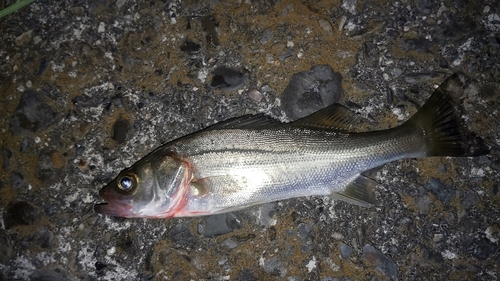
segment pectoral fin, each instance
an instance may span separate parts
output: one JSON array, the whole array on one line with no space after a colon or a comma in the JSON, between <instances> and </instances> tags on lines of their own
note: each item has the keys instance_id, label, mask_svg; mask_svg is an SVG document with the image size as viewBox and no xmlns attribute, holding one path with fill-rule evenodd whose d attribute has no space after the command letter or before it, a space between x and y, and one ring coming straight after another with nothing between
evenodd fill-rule
<instances>
[{"instance_id":1,"label":"pectoral fin","mask_svg":"<svg viewBox=\"0 0 500 281\"><path fill-rule=\"evenodd\" d=\"M360 175L352 181L343 191L339 192L335 192L330 195L332 198L337 199L353 204L368 208L378 204L376 200L373 191L377 183L377 182L370 178Z\"/></svg>"}]
</instances>

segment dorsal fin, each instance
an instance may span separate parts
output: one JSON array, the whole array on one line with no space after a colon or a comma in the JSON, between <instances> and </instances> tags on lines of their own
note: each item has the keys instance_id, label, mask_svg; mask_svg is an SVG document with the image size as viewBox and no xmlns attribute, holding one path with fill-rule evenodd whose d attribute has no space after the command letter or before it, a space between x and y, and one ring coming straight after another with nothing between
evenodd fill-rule
<instances>
[{"instance_id":1,"label":"dorsal fin","mask_svg":"<svg viewBox=\"0 0 500 281\"><path fill-rule=\"evenodd\" d=\"M345 131L349 131L352 123L357 119L358 115L353 112L347 108L340 104L333 104L312 114L303 118L297 120L297 121L290 123L290 125L298 127L303 127L319 129L323 129Z\"/></svg>"},{"instance_id":2,"label":"dorsal fin","mask_svg":"<svg viewBox=\"0 0 500 281\"><path fill-rule=\"evenodd\" d=\"M246 115L226 120L215 124L206 129L212 130L229 129L257 129L276 128L274 127L284 124L279 121L263 114L256 115Z\"/></svg>"}]
</instances>

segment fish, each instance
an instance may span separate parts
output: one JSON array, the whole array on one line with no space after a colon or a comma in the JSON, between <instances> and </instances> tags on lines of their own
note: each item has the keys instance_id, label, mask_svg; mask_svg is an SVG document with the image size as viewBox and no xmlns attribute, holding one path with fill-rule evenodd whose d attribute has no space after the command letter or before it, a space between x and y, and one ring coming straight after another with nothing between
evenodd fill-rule
<instances>
[{"instance_id":1,"label":"fish","mask_svg":"<svg viewBox=\"0 0 500 281\"><path fill-rule=\"evenodd\" d=\"M203 216L230 212L265 203L305 196L327 196L365 207L371 207L379 204L374 194L377 184L376 180L364 175L366 171L400 159L443 156L458 157L471 157L489 154L490 148L482 138L467 129L458 115L459 103L457 93L463 93L465 78L460 74L454 74L445 80L415 114L401 125L389 129L363 132L357 132L352 126L358 115L340 104L334 104L293 122L283 123L264 115L247 115L218 123L165 144L120 173L114 180L100 190L99 195L107 202L94 205L94 212L110 216L130 218L166 218Z\"/></svg>"}]
</instances>

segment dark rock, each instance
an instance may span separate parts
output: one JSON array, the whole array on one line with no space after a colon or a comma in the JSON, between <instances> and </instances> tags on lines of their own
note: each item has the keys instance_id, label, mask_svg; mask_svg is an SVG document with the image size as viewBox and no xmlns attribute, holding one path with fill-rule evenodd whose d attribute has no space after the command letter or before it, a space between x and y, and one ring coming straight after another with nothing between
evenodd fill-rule
<instances>
[{"instance_id":1,"label":"dark rock","mask_svg":"<svg viewBox=\"0 0 500 281\"><path fill-rule=\"evenodd\" d=\"M8 148L6 147L2 147L2 155L3 163L2 167L4 171L8 171L7 170L10 164L10 159L12 156L12 151Z\"/></svg>"},{"instance_id":2,"label":"dark rock","mask_svg":"<svg viewBox=\"0 0 500 281\"><path fill-rule=\"evenodd\" d=\"M227 119L227 117L229 113L229 109L227 106L223 105L218 105L220 106L216 106L215 110L212 112L211 117L215 118L216 120L221 121Z\"/></svg>"},{"instance_id":3,"label":"dark rock","mask_svg":"<svg viewBox=\"0 0 500 281\"><path fill-rule=\"evenodd\" d=\"M98 101L94 98L90 96L86 95L79 95L72 99L73 104L77 107L94 107L98 106Z\"/></svg>"},{"instance_id":4,"label":"dark rock","mask_svg":"<svg viewBox=\"0 0 500 281\"><path fill-rule=\"evenodd\" d=\"M0 230L0 264L2 264L6 265L14 256L14 248L9 238L5 232L6 231Z\"/></svg>"},{"instance_id":5,"label":"dark rock","mask_svg":"<svg viewBox=\"0 0 500 281\"><path fill-rule=\"evenodd\" d=\"M133 254L137 251L137 244L136 237L137 239L136 233L132 231L127 231L129 232L123 232L119 234L116 241L116 245L117 249L119 249L125 251L126 253Z\"/></svg>"},{"instance_id":6,"label":"dark rock","mask_svg":"<svg viewBox=\"0 0 500 281\"><path fill-rule=\"evenodd\" d=\"M461 203L464 208L469 208L475 205L480 200L478 196L475 192L471 190L467 190L461 198Z\"/></svg>"},{"instance_id":7,"label":"dark rock","mask_svg":"<svg viewBox=\"0 0 500 281\"><path fill-rule=\"evenodd\" d=\"M34 235L30 237L31 242L36 245L45 249L47 249L51 247L53 243L54 236L52 232L48 228L44 227L40 227Z\"/></svg>"},{"instance_id":8,"label":"dark rock","mask_svg":"<svg viewBox=\"0 0 500 281\"><path fill-rule=\"evenodd\" d=\"M494 243L493 243L489 240L485 238L484 238L479 241L477 246L474 252L474 256L480 260L485 260L493 254L497 252L499 248L498 244Z\"/></svg>"},{"instance_id":9,"label":"dark rock","mask_svg":"<svg viewBox=\"0 0 500 281\"><path fill-rule=\"evenodd\" d=\"M418 0L416 2L418 10L422 12L423 14L427 15L431 13L432 12L432 8L435 7L435 2L432 0Z\"/></svg>"},{"instance_id":10,"label":"dark rock","mask_svg":"<svg viewBox=\"0 0 500 281\"><path fill-rule=\"evenodd\" d=\"M377 48L375 44L371 42L367 42L363 44L363 56L365 64L368 67L377 67L379 59L379 53Z\"/></svg>"},{"instance_id":11,"label":"dark rock","mask_svg":"<svg viewBox=\"0 0 500 281\"><path fill-rule=\"evenodd\" d=\"M46 69L49 63L46 58L42 58L40 61L39 65L39 69L37 73L37 75L42 75Z\"/></svg>"},{"instance_id":12,"label":"dark rock","mask_svg":"<svg viewBox=\"0 0 500 281\"><path fill-rule=\"evenodd\" d=\"M113 134L112 139L117 142L117 143L122 144L126 142L128 138L129 132L132 128L128 120L123 119L119 119L114 123L113 128Z\"/></svg>"},{"instance_id":13,"label":"dark rock","mask_svg":"<svg viewBox=\"0 0 500 281\"><path fill-rule=\"evenodd\" d=\"M187 248L193 248L196 244L197 239L193 236L188 228L187 224L183 223L179 223L172 230L171 229L170 236L175 243L180 247Z\"/></svg>"},{"instance_id":14,"label":"dark rock","mask_svg":"<svg viewBox=\"0 0 500 281\"><path fill-rule=\"evenodd\" d=\"M25 152L29 145L29 138L23 138L22 143L21 141L20 152Z\"/></svg>"},{"instance_id":15,"label":"dark rock","mask_svg":"<svg viewBox=\"0 0 500 281\"><path fill-rule=\"evenodd\" d=\"M236 90L242 86L246 81L248 77L245 74L230 68L223 66L217 68L213 71L213 75L211 83L212 87L218 88L224 91L232 91Z\"/></svg>"},{"instance_id":16,"label":"dark rock","mask_svg":"<svg viewBox=\"0 0 500 281\"><path fill-rule=\"evenodd\" d=\"M107 265L98 261L95 264L96 271L101 271L103 269L107 267Z\"/></svg>"},{"instance_id":17,"label":"dark rock","mask_svg":"<svg viewBox=\"0 0 500 281\"><path fill-rule=\"evenodd\" d=\"M344 243L343 242L340 248L341 252L341 254L342 258L347 259L352 254L353 250L350 246Z\"/></svg>"},{"instance_id":18,"label":"dark rock","mask_svg":"<svg viewBox=\"0 0 500 281\"><path fill-rule=\"evenodd\" d=\"M203 228L203 235L206 237L211 237L220 235L231 232L242 227L240 219L236 215L232 213L225 214L213 215L206 218Z\"/></svg>"},{"instance_id":19,"label":"dark rock","mask_svg":"<svg viewBox=\"0 0 500 281\"><path fill-rule=\"evenodd\" d=\"M429 48L431 47L431 41L428 40L422 37L418 38L415 38L407 39L400 43L400 46L403 50L408 51L412 51L429 52Z\"/></svg>"},{"instance_id":20,"label":"dark rock","mask_svg":"<svg viewBox=\"0 0 500 281\"><path fill-rule=\"evenodd\" d=\"M270 258L266 258L263 263L262 266L264 270L265 271L271 274L282 277L286 275L287 270L280 260L276 257L272 257Z\"/></svg>"},{"instance_id":21,"label":"dark rock","mask_svg":"<svg viewBox=\"0 0 500 281\"><path fill-rule=\"evenodd\" d=\"M190 55L196 54L200 49L200 44L195 43L188 40L186 40L184 44L180 47L181 51Z\"/></svg>"},{"instance_id":22,"label":"dark rock","mask_svg":"<svg viewBox=\"0 0 500 281\"><path fill-rule=\"evenodd\" d=\"M325 107L339 101L342 95L342 89L341 85L342 77L339 73L334 72L330 66L326 65L318 65L312 67L310 70L294 74L290 80L290 82L281 96L282 106L283 110L289 118L294 119L304 117Z\"/></svg>"},{"instance_id":23,"label":"dark rock","mask_svg":"<svg viewBox=\"0 0 500 281\"><path fill-rule=\"evenodd\" d=\"M43 184L48 185L54 183L57 179L59 175L59 169L56 168L52 160L52 156L54 152L50 150L43 150L39 156L38 163L37 167L35 171L35 175Z\"/></svg>"},{"instance_id":24,"label":"dark rock","mask_svg":"<svg viewBox=\"0 0 500 281\"><path fill-rule=\"evenodd\" d=\"M253 272L249 269L241 269L237 274L234 280L237 281L258 281L259 279L254 276Z\"/></svg>"},{"instance_id":25,"label":"dark rock","mask_svg":"<svg viewBox=\"0 0 500 281\"><path fill-rule=\"evenodd\" d=\"M405 82L412 84L422 83L422 82L431 80L440 76L442 74L436 73L414 73L412 74L408 74L404 76Z\"/></svg>"},{"instance_id":26,"label":"dark rock","mask_svg":"<svg viewBox=\"0 0 500 281\"><path fill-rule=\"evenodd\" d=\"M67 273L60 269L51 270L49 269L37 269L37 270L33 272L34 273L30 275L30 279L28 280L35 281L68 281L72 279L68 278Z\"/></svg>"},{"instance_id":27,"label":"dark rock","mask_svg":"<svg viewBox=\"0 0 500 281\"><path fill-rule=\"evenodd\" d=\"M272 226L268 228L266 232L267 232L268 236L270 241L274 241L276 238L276 233L277 235L276 227L274 226Z\"/></svg>"},{"instance_id":28,"label":"dark rock","mask_svg":"<svg viewBox=\"0 0 500 281\"><path fill-rule=\"evenodd\" d=\"M153 72L158 76L162 76L164 74L162 69L157 69Z\"/></svg>"},{"instance_id":29,"label":"dark rock","mask_svg":"<svg viewBox=\"0 0 500 281\"><path fill-rule=\"evenodd\" d=\"M423 259L426 260L436 263L436 264L441 266L443 264L444 260L442 254L436 251L433 251L425 247L422 247L421 250L421 254Z\"/></svg>"},{"instance_id":30,"label":"dark rock","mask_svg":"<svg viewBox=\"0 0 500 281\"><path fill-rule=\"evenodd\" d=\"M77 156L82 156L85 151L85 147L79 144L76 144L75 147L75 152Z\"/></svg>"},{"instance_id":31,"label":"dark rock","mask_svg":"<svg viewBox=\"0 0 500 281\"><path fill-rule=\"evenodd\" d=\"M426 214L429 212L431 201L430 197L423 187L418 187L416 191L415 198L415 203L417 206L419 210L420 214Z\"/></svg>"},{"instance_id":32,"label":"dark rock","mask_svg":"<svg viewBox=\"0 0 500 281\"><path fill-rule=\"evenodd\" d=\"M272 37L273 35L273 31L269 29L268 29L266 30L265 30L260 40L261 44L263 44L263 45L268 43Z\"/></svg>"},{"instance_id":33,"label":"dark rock","mask_svg":"<svg viewBox=\"0 0 500 281\"><path fill-rule=\"evenodd\" d=\"M13 189L21 190L22 189L25 187L27 187L27 183L24 180L24 178L22 174L18 172L14 172L11 177L11 181Z\"/></svg>"},{"instance_id":34,"label":"dark rock","mask_svg":"<svg viewBox=\"0 0 500 281\"><path fill-rule=\"evenodd\" d=\"M441 180L432 177L429 180L425 185L425 188L436 196L437 196L440 201L445 204L449 202L454 196L456 191L452 184L448 185L444 184Z\"/></svg>"},{"instance_id":35,"label":"dark rock","mask_svg":"<svg viewBox=\"0 0 500 281\"><path fill-rule=\"evenodd\" d=\"M6 229L10 228L17 225L28 225L36 223L40 219L41 215L40 209L31 203L24 201L17 201L19 202L10 203L7 208L6 212L4 215L4 220Z\"/></svg>"},{"instance_id":36,"label":"dark rock","mask_svg":"<svg viewBox=\"0 0 500 281\"><path fill-rule=\"evenodd\" d=\"M111 103L117 108L122 108L123 106L123 99L121 95L116 95L118 96L114 96L111 100Z\"/></svg>"},{"instance_id":37,"label":"dark rock","mask_svg":"<svg viewBox=\"0 0 500 281\"><path fill-rule=\"evenodd\" d=\"M26 90L22 95L19 103L10 121L10 130L12 134L17 135L28 132L36 132L45 129L54 123L57 117L57 112L48 104L44 103L39 93L32 90Z\"/></svg>"},{"instance_id":38,"label":"dark rock","mask_svg":"<svg viewBox=\"0 0 500 281\"><path fill-rule=\"evenodd\" d=\"M217 31L218 23L215 17L211 15L209 15L202 18L202 23L203 29L205 32L205 38L208 45L209 46L217 46L219 45L219 41Z\"/></svg>"},{"instance_id":39,"label":"dark rock","mask_svg":"<svg viewBox=\"0 0 500 281\"><path fill-rule=\"evenodd\" d=\"M302 240L302 244L301 249L303 253L307 253L308 252L314 248L313 237L314 239L314 231L309 225L302 223L298 225L297 231L299 236Z\"/></svg>"},{"instance_id":40,"label":"dark rock","mask_svg":"<svg viewBox=\"0 0 500 281\"><path fill-rule=\"evenodd\" d=\"M283 60L291 56L295 53L295 49L291 48L289 48L281 55L280 56L280 60Z\"/></svg>"},{"instance_id":41,"label":"dark rock","mask_svg":"<svg viewBox=\"0 0 500 281\"><path fill-rule=\"evenodd\" d=\"M372 246L367 243L363 248L363 257L378 271L382 273L386 276L387 280L398 280L398 270L397 266L393 261L389 259L379 251Z\"/></svg>"}]
</instances>

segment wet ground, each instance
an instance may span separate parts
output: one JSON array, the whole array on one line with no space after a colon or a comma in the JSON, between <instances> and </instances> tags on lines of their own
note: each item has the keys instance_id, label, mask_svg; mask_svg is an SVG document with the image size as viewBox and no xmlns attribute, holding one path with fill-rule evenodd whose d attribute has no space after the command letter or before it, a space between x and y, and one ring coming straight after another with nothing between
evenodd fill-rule
<instances>
[{"instance_id":1,"label":"wet ground","mask_svg":"<svg viewBox=\"0 0 500 281\"><path fill-rule=\"evenodd\" d=\"M320 197L291 199L218 216L164 220L120 219L94 214L93 205L102 201L97 192L121 171L162 144L222 120L246 114L264 113L283 121L296 119L331 103L340 102L362 115L366 122L360 125L360 131L393 127L410 117L446 77L460 71L470 78L463 97L464 123L491 144L500 144L500 6L497 1L290 1L68 1L38 1L0 20L0 280L498 280L500 273L500 158L497 150L486 156L471 158L448 158L412 159L391 163L371 174L380 183L376 192L382 206L368 209ZM0 0L0 9L16 1Z\"/></svg>"}]
</instances>

